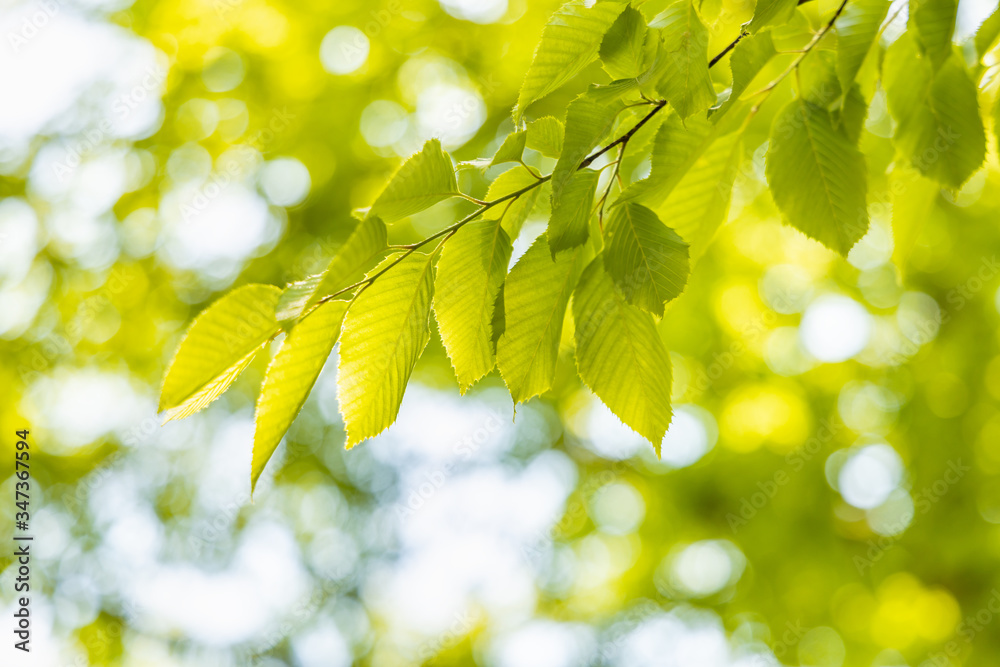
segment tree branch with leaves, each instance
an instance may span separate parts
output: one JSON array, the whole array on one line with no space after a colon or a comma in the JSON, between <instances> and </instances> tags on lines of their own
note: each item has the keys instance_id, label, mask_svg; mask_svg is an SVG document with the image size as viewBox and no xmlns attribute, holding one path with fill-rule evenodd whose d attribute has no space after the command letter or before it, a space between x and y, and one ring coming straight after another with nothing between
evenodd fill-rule
<instances>
[{"instance_id":1,"label":"tree branch with leaves","mask_svg":"<svg viewBox=\"0 0 1000 667\"><path fill-rule=\"evenodd\" d=\"M729 198L743 157L745 132L770 93L789 86L792 99L777 114L770 130L765 172L772 197L786 223L844 256L868 231L866 159L859 146L868 104L879 81L898 126L893 139L899 158L942 186L958 187L981 165L986 151L974 80L952 45L955 0L923 0L912 14L910 28L890 46L879 40L890 0L844 0L790 51L776 45L803 22L803 0L759 0L752 18L716 56L708 58L709 30L694 1L672 0L654 17L628 2L571 0L555 12L543 32L513 110L514 127L487 165L514 164L494 179L483 200L458 190L455 162L433 138L401 165L324 271L287 286L246 285L222 297L195 318L165 375L160 404L168 419L190 415L218 397L262 349L284 332L284 340L268 366L257 405L251 484L256 481L308 395L327 357L339 341L338 400L350 447L387 429L395 420L411 373L430 338L432 315L463 393L496 368L517 404L552 388L567 311L573 314L576 365L580 378L621 420L657 447L670 423L671 361L659 331L668 304L683 293L691 270L727 217ZM389 245L390 225L450 198L464 198L477 206L471 213L414 243ZM597 60L604 72L567 105L564 118L528 118L536 103L588 72ZM509 269L513 243L546 190L549 196L548 228ZM648 175L636 179L621 168L624 159L649 159ZM957 123L957 137L927 161L927 149ZM543 176L528 164L539 154L556 160L552 173ZM726 85L709 70L727 58L731 75ZM748 95L758 77L769 83Z\"/></svg>"}]
</instances>

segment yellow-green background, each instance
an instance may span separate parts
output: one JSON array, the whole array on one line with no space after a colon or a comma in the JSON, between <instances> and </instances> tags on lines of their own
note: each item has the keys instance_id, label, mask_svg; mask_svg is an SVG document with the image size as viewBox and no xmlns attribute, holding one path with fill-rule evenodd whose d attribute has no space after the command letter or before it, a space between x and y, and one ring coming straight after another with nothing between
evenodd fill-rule
<instances>
[{"instance_id":1,"label":"yellow-green background","mask_svg":"<svg viewBox=\"0 0 1000 667\"><path fill-rule=\"evenodd\" d=\"M495 375L462 399L436 337L419 363L398 423L387 435L345 453L330 364L249 502L252 408L266 359L259 359L215 406L186 421L160 427L154 403L163 369L189 320L218 295L246 281L282 285L317 270L352 228L351 210L369 205L400 158L437 132L458 162L489 156L512 126L509 112L545 20L558 3L513 0L493 23L463 20L461 10L490 5L410 0L293 3L219 0L122 4L27 3L3 9L0 133L0 411L4 459L0 536L13 534L13 431L31 428L34 650L30 664L4 644L4 664L61 665L404 665L434 657L440 665L770 665L948 665L994 665L1000 658L1000 357L998 353L998 175L994 134L987 165L958 193L942 193L902 270L893 262L887 170L894 159L883 98L876 96L861 145L870 159L873 231L846 261L778 222L763 179L762 160L769 122L788 90L778 90L749 127L730 219L660 326L674 362L675 425L664 444L664 462L604 411L574 377L570 344L554 392L514 411ZM812 356L802 313L836 295L854 300L842 336L867 328L862 349L845 361L826 364ZM869 510L853 506L838 490L845 460L894 450L900 476L887 502ZM338 25L363 32L368 54L339 50L357 69L338 75L321 61L321 41ZM391 238L406 243L448 225L470 206L445 203L393 227ZM753 6L719 1L704 6L715 53L733 38ZM598 72L597 66L529 114L555 113ZM987 2L961 2L958 35L966 38L990 9ZM462 189L479 197L496 171L470 166L459 172ZM3 618L12 607L12 560L2 556ZM997 87L987 74L980 103L991 104ZM820 1L803 10L813 22L830 7ZM720 89L729 81L725 62L712 73ZM543 230L542 216L522 236Z\"/></svg>"}]
</instances>

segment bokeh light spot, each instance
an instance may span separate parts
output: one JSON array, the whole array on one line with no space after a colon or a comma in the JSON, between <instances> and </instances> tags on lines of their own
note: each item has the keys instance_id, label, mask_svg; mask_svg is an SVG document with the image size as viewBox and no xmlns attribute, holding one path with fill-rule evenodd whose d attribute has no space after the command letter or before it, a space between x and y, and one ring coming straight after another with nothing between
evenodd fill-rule
<instances>
[{"instance_id":1,"label":"bokeh light spot","mask_svg":"<svg viewBox=\"0 0 1000 667\"><path fill-rule=\"evenodd\" d=\"M320 48L320 60L325 70L331 74L340 75L351 74L363 66L367 60L370 48L370 43L366 35L360 30L352 26L338 26L329 31L323 38Z\"/></svg>"},{"instance_id":2,"label":"bokeh light spot","mask_svg":"<svg viewBox=\"0 0 1000 667\"><path fill-rule=\"evenodd\" d=\"M302 202L308 194L311 184L309 171L299 160L292 158L280 158L268 162L262 167L259 178L264 193L270 202L279 206L294 206Z\"/></svg>"},{"instance_id":3,"label":"bokeh light spot","mask_svg":"<svg viewBox=\"0 0 1000 667\"><path fill-rule=\"evenodd\" d=\"M845 361L862 351L868 342L871 332L871 318L866 309L854 300L844 296L828 295L819 298L810 304L803 316L800 328L800 334L803 344L808 352L821 361L834 363Z\"/></svg>"},{"instance_id":4,"label":"bokeh light spot","mask_svg":"<svg viewBox=\"0 0 1000 667\"><path fill-rule=\"evenodd\" d=\"M862 509L872 509L884 503L901 482L904 470L902 461L894 449L886 444L874 444L865 446L852 453L841 468L838 477L838 489L845 501L855 507Z\"/></svg>"}]
</instances>

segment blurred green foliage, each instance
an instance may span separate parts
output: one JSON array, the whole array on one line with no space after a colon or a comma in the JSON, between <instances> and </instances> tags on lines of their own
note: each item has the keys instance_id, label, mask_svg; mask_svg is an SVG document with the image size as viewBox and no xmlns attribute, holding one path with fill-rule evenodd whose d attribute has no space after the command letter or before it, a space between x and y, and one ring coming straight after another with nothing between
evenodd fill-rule
<instances>
[{"instance_id":1,"label":"blurred green foliage","mask_svg":"<svg viewBox=\"0 0 1000 667\"><path fill-rule=\"evenodd\" d=\"M187 421L159 427L155 399L169 358L190 321L219 295L245 283L285 284L321 270L354 228L353 209L370 206L396 166L435 133L458 162L491 156L514 128L510 113L544 25L559 3L510 0L500 15L483 17L487 4L424 1L267 3L260 0L182 1L94 9L60 8L2 67L30 73L47 52L71 72L70 27L91 41L142 40L156 49L122 89L62 82L71 102L18 138L4 125L0 194L1 420L9 461L17 428L32 429L32 527L38 539L33 583L39 658L58 665L333 664L516 664L512 628L543 618L578 633L579 658L547 662L539 640L534 664L675 664L640 660L636 627L665 614L703 632L686 664L916 665L990 665L1000 657L997 559L1000 555L1000 357L998 349L998 168L993 120L996 50L971 35L993 7L961 3L955 59L974 81L989 138L985 163L957 190L905 172L879 66L904 32L907 10L897 13L857 76L870 107L858 143L866 158L871 231L844 259L781 222L765 178L764 159L773 118L809 81L784 80L746 124L730 214L658 327L672 358L674 421L659 459L599 406L575 375L572 332L564 332L553 390L512 412L496 372L453 405L459 386L436 331L413 374L418 413L404 414L396 432L348 451L327 370L249 502L253 404L268 360L262 354L212 408ZM401 593L392 577L419 579L413 555L454 539L447 522L424 524L434 502L469 506L451 528L473 535L498 531L498 541L444 553L443 577ZM548 526L524 534L496 527L474 511L475 499L505 510L531 500L513 524L544 514L545 503L529 494L543 476L566 484ZM705 0L700 6L713 55L730 43L753 14L753 3ZM389 226L389 243L413 243L475 209L468 201L451 200ZM803 4L773 35L779 50L795 50L827 22L839 2ZM597 63L529 109L528 118L557 115L593 80L610 81ZM459 168L461 190L481 199L503 166ZM146 130L102 130L101 119L129 122L131 105L154 108ZM457 594L465 612L434 630L420 625L420 610L430 618ZM532 584L505 608L488 580ZM523 482L504 497L474 473L480 469ZM467 571L494 566L484 555L509 551L523 558L471 579ZM765 85L798 56L791 52L775 58L754 82ZM639 150L620 167L633 181L649 167ZM543 200L521 235L540 233L548 216ZM717 93L731 86L726 60L710 72ZM724 654L702 652L712 629L727 639ZM10 590L14 561L3 556L3 590ZM548 174L556 160L533 153L534 164ZM638 8L649 18L666 4L650 0ZM103 67L125 70L130 60L109 56ZM240 574L263 585L226 588ZM3 512L3 535L14 532L12 512ZM5 472L3 497L12 499L14 478ZM552 461L556 475L527 476ZM113 26L110 33L85 32L81 25ZM462 582L461 596L440 582ZM653 143L653 126L636 146Z\"/></svg>"}]
</instances>

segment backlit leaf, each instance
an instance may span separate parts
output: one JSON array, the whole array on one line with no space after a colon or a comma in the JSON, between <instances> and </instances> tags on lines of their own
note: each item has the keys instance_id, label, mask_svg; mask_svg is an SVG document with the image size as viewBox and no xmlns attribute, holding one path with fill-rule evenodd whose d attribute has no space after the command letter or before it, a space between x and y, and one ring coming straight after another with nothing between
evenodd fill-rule
<instances>
[{"instance_id":1,"label":"backlit leaf","mask_svg":"<svg viewBox=\"0 0 1000 667\"><path fill-rule=\"evenodd\" d=\"M883 80L890 112L898 125L894 139L898 151L908 158L921 173L951 188L960 187L983 163L985 156L985 132L980 114L976 87L958 56L951 57L935 72L928 58L922 56L907 32L887 52L883 68Z\"/></svg>"},{"instance_id":2,"label":"backlit leaf","mask_svg":"<svg viewBox=\"0 0 1000 667\"><path fill-rule=\"evenodd\" d=\"M253 490L264 468L305 402L339 335L342 322L348 306L347 301L331 300L319 306L289 332L267 369L255 410L255 429L251 473L251 489Z\"/></svg>"},{"instance_id":3,"label":"backlit leaf","mask_svg":"<svg viewBox=\"0 0 1000 667\"><path fill-rule=\"evenodd\" d=\"M660 127L655 138L651 154L651 168L649 176L628 186L618 199L616 206L632 200L648 203L654 207L663 201L718 135L720 127L704 119L694 118L683 121L678 115L671 115Z\"/></svg>"},{"instance_id":4,"label":"backlit leaf","mask_svg":"<svg viewBox=\"0 0 1000 667\"><path fill-rule=\"evenodd\" d=\"M396 418L410 374L429 338L429 320L433 290L434 256L414 252L384 273L367 289L358 296L344 320L337 377L339 406L346 426L348 448L385 430ZM379 272L398 258L390 257L372 271Z\"/></svg>"},{"instance_id":5,"label":"backlit leaf","mask_svg":"<svg viewBox=\"0 0 1000 667\"><path fill-rule=\"evenodd\" d=\"M434 311L443 343L450 359L463 393L495 366L495 347L493 336L494 307L505 279L512 250L510 239L497 220L482 220L466 223L445 246L438 264L435 282Z\"/></svg>"},{"instance_id":6,"label":"backlit leaf","mask_svg":"<svg viewBox=\"0 0 1000 667\"><path fill-rule=\"evenodd\" d=\"M558 200L553 202L552 211L548 227L548 233L550 248L553 253L580 245L587 241L589 229L588 225L594 205L595 191L599 176L596 170L584 169L575 172Z\"/></svg>"},{"instance_id":7,"label":"backlit leaf","mask_svg":"<svg viewBox=\"0 0 1000 667\"><path fill-rule=\"evenodd\" d=\"M856 0L848 2L835 24L837 35L837 72L842 90L849 90L873 43L880 27L888 12L890 0Z\"/></svg>"},{"instance_id":8,"label":"backlit leaf","mask_svg":"<svg viewBox=\"0 0 1000 667\"><path fill-rule=\"evenodd\" d=\"M752 35L768 27L784 25L793 16L799 0L757 0L753 16L746 28Z\"/></svg>"},{"instance_id":9,"label":"backlit leaf","mask_svg":"<svg viewBox=\"0 0 1000 667\"><path fill-rule=\"evenodd\" d=\"M660 443L671 420L671 369L670 360L651 316L627 303L606 272L602 259L599 255L585 268L573 296L577 366L582 379L615 415L631 428L651 442L659 455Z\"/></svg>"},{"instance_id":10,"label":"backlit leaf","mask_svg":"<svg viewBox=\"0 0 1000 667\"><path fill-rule=\"evenodd\" d=\"M386 222L391 222L421 211L443 200L459 194L451 158L443 151L439 139L430 139L424 146L421 151L408 158L391 179L370 209L368 216L379 216Z\"/></svg>"},{"instance_id":11,"label":"backlit leaf","mask_svg":"<svg viewBox=\"0 0 1000 667\"><path fill-rule=\"evenodd\" d=\"M673 230L663 224L653 211L639 204L632 202L614 208L605 230L606 242L604 260L607 270L629 303L658 316L664 314L664 304L681 294L686 284L689 271L689 253L687 243Z\"/></svg>"},{"instance_id":12,"label":"backlit leaf","mask_svg":"<svg viewBox=\"0 0 1000 667\"><path fill-rule=\"evenodd\" d=\"M902 164L897 164L889 176L889 188L891 193L892 209L893 260L901 272L906 271L909 258L924 225L932 213L940 190L939 184L932 180L921 175L919 171Z\"/></svg>"},{"instance_id":13,"label":"backlit leaf","mask_svg":"<svg viewBox=\"0 0 1000 667\"><path fill-rule=\"evenodd\" d=\"M732 84L726 101L722 103L716 113L721 114L729 110L746 90L757 75L776 53L771 33L767 31L743 38L734 49L730 58L730 66L732 74Z\"/></svg>"},{"instance_id":14,"label":"backlit leaf","mask_svg":"<svg viewBox=\"0 0 1000 667\"><path fill-rule=\"evenodd\" d=\"M563 151L553 170L551 182L553 209L557 206L559 200L583 161L589 154L613 128L616 119L623 106L619 101L605 101L599 99L600 94L596 88L592 88L571 102L567 111L565 137Z\"/></svg>"},{"instance_id":15,"label":"backlit leaf","mask_svg":"<svg viewBox=\"0 0 1000 667\"><path fill-rule=\"evenodd\" d=\"M716 95L709 76L708 61L708 31L698 16L692 0L676 0L652 21L651 26L659 29L663 42L665 67L657 87L682 119L707 109L715 103Z\"/></svg>"},{"instance_id":16,"label":"backlit leaf","mask_svg":"<svg viewBox=\"0 0 1000 667\"><path fill-rule=\"evenodd\" d=\"M497 344L497 360L499 369L515 403L521 403L550 389L554 378L564 317L568 301L581 271L585 246L559 253L553 259L546 238L542 234L513 267L504 285L503 294L505 329Z\"/></svg>"},{"instance_id":17,"label":"backlit leaf","mask_svg":"<svg viewBox=\"0 0 1000 667\"><path fill-rule=\"evenodd\" d=\"M863 156L842 128L836 128L830 112L821 106L800 98L791 102L776 115L772 128L766 163L766 175L775 202L787 223L844 256L863 237L868 228L866 163Z\"/></svg>"},{"instance_id":18,"label":"backlit leaf","mask_svg":"<svg viewBox=\"0 0 1000 667\"><path fill-rule=\"evenodd\" d=\"M647 25L641 13L632 7L627 7L615 21L604 37L600 49L600 57L604 68L613 79L637 78L649 67L656 55L657 43L653 40L647 41Z\"/></svg>"},{"instance_id":19,"label":"backlit leaf","mask_svg":"<svg viewBox=\"0 0 1000 667\"><path fill-rule=\"evenodd\" d=\"M520 162L526 145L527 131L522 130L514 132L507 136L502 144L493 157L488 166L492 166L507 162Z\"/></svg>"},{"instance_id":20,"label":"backlit leaf","mask_svg":"<svg viewBox=\"0 0 1000 667\"><path fill-rule=\"evenodd\" d=\"M527 147L538 152L547 157L558 158L562 152L564 136L564 127L561 121L551 116L546 116L528 123L526 142Z\"/></svg>"},{"instance_id":21,"label":"backlit leaf","mask_svg":"<svg viewBox=\"0 0 1000 667\"><path fill-rule=\"evenodd\" d=\"M570 80L597 58L601 43L606 32L625 8L626 4L615 2L599 2L589 7L585 0L570 0L554 13L545 27L522 85L514 112L515 123L519 122L524 112L531 104L552 92Z\"/></svg>"},{"instance_id":22,"label":"backlit leaf","mask_svg":"<svg viewBox=\"0 0 1000 667\"><path fill-rule=\"evenodd\" d=\"M978 58L981 60L990 49L1000 35L1000 8L998 8L981 24L975 35L974 41Z\"/></svg>"},{"instance_id":23,"label":"backlit leaf","mask_svg":"<svg viewBox=\"0 0 1000 667\"><path fill-rule=\"evenodd\" d=\"M733 132L716 140L695 163L657 210L658 216L669 223L676 233L689 244L690 261L692 265L704 254L720 226L726 221L734 182L739 172L742 149L741 133Z\"/></svg>"},{"instance_id":24,"label":"backlit leaf","mask_svg":"<svg viewBox=\"0 0 1000 667\"><path fill-rule=\"evenodd\" d=\"M272 285L250 284L236 289L217 300L196 318L183 337L166 373L160 395L159 411L167 411L167 420L186 417L204 408L224 392L250 362L254 356L281 328L275 317L275 308L281 293L280 289Z\"/></svg>"},{"instance_id":25,"label":"backlit leaf","mask_svg":"<svg viewBox=\"0 0 1000 667\"><path fill-rule=\"evenodd\" d=\"M953 53L952 40L957 13L957 0L910 0L910 21L915 30L916 40L922 52L927 55L935 69L939 68Z\"/></svg>"}]
</instances>

